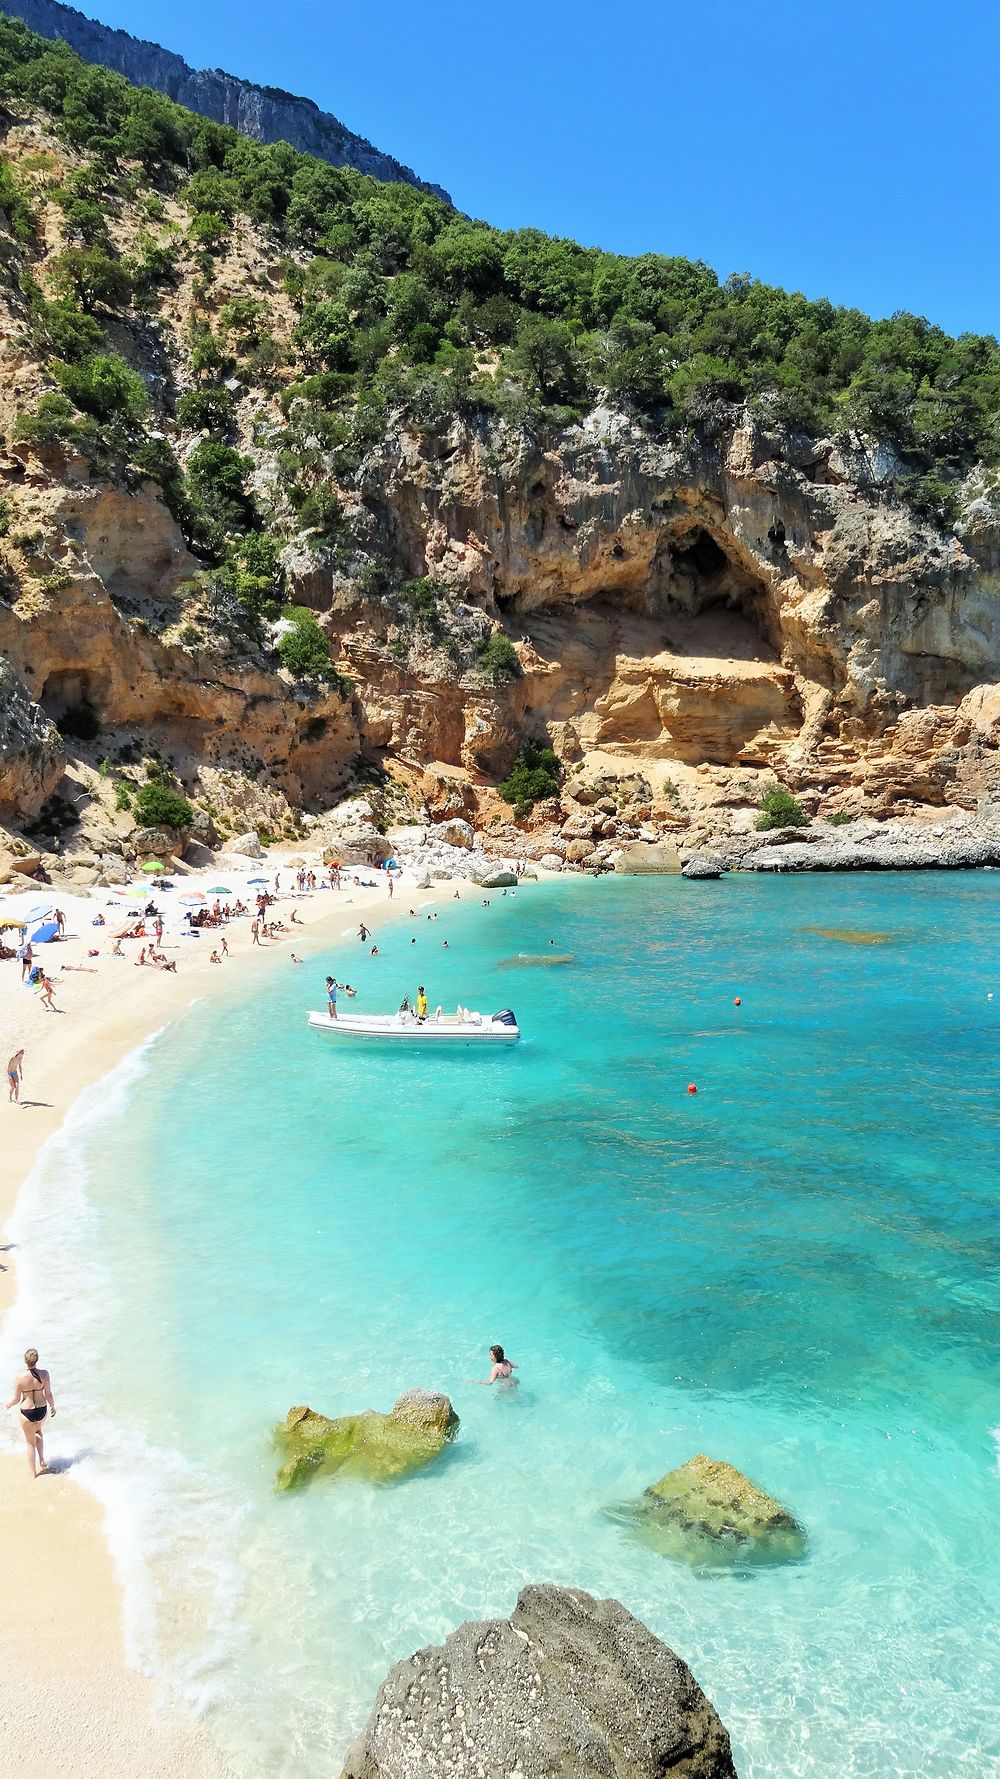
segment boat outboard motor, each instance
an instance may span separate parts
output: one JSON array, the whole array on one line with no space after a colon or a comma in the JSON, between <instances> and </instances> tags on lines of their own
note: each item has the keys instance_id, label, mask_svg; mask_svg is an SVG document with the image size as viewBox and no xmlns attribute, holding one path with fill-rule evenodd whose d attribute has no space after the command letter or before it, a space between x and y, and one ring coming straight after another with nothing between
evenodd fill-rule
<instances>
[{"instance_id":1,"label":"boat outboard motor","mask_svg":"<svg viewBox=\"0 0 1000 1779\"><path fill-rule=\"evenodd\" d=\"M517 1021L514 1012L510 1009L505 1009L497 1012L492 1016L492 1023L500 1023L509 1027L517 1027Z\"/></svg>"}]
</instances>

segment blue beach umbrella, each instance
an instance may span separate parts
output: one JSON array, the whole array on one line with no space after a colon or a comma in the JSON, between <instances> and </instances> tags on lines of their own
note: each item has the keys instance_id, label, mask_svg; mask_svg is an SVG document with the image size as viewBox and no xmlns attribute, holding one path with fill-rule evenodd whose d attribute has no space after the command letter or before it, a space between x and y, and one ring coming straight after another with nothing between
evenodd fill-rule
<instances>
[{"instance_id":1,"label":"blue beach umbrella","mask_svg":"<svg viewBox=\"0 0 1000 1779\"><path fill-rule=\"evenodd\" d=\"M42 924L31 935L31 945L46 943L53 939L59 932L57 923L49 921Z\"/></svg>"},{"instance_id":2,"label":"blue beach umbrella","mask_svg":"<svg viewBox=\"0 0 1000 1779\"><path fill-rule=\"evenodd\" d=\"M259 876L248 879L248 885L261 884L265 884L269 881L266 877Z\"/></svg>"}]
</instances>

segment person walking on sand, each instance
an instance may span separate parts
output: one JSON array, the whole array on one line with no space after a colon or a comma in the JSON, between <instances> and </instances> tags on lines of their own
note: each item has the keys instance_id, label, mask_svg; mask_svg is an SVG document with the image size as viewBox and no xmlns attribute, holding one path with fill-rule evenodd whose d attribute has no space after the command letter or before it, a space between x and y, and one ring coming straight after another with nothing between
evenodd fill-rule
<instances>
[{"instance_id":1,"label":"person walking on sand","mask_svg":"<svg viewBox=\"0 0 1000 1779\"><path fill-rule=\"evenodd\" d=\"M56 921L60 938L65 937L65 916L62 910L56 908L54 912L54 917Z\"/></svg>"},{"instance_id":2,"label":"person walking on sand","mask_svg":"<svg viewBox=\"0 0 1000 1779\"><path fill-rule=\"evenodd\" d=\"M7 1066L7 1075L9 1090L9 1103L19 1103L19 1094L23 1076L23 1064L24 1050L22 1047L10 1057Z\"/></svg>"},{"instance_id":3,"label":"person walking on sand","mask_svg":"<svg viewBox=\"0 0 1000 1779\"><path fill-rule=\"evenodd\" d=\"M38 1366L38 1351L30 1347L24 1354L25 1371L16 1378L7 1408L19 1407L27 1449L28 1461L33 1477L45 1474L49 1468L45 1462L41 1424L49 1409L55 1417L56 1410L52 1394L49 1373Z\"/></svg>"},{"instance_id":4,"label":"person walking on sand","mask_svg":"<svg viewBox=\"0 0 1000 1779\"><path fill-rule=\"evenodd\" d=\"M496 1383L503 1389L512 1390L518 1388L518 1380L512 1376L516 1367L515 1363L506 1358L503 1347L497 1343L488 1348L493 1367L487 1379L470 1379L469 1382L489 1387Z\"/></svg>"},{"instance_id":5,"label":"person walking on sand","mask_svg":"<svg viewBox=\"0 0 1000 1779\"><path fill-rule=\"evenodd\" d=\"M329 1018L337 1019L337 1008L338 986L335 979L328 976L326 980L326 989Z\"/></svg>"},{"instance_id":6,"label":"person walking on sand","mask_svg":"<svg viewBox=\"0 0 1000 1779\"><path fill-rule=\"evenodd\" d=\"M41 975L41 1004L48 1010L56 1010L52 999L53 989L53 981L43 971Z\"/></svg>"},{"instance_id":7,"label":"person walking on sand","mask_svg":"<svg viewBox=\"0 0 1000 1779\"><path fill-rule=\"evenodd\" d=\"M33 954L31 942L26 939L23 945L19 948L18 953L22 966L22 984L29 978L32 968Z\"/></svg>"}]
</instances>

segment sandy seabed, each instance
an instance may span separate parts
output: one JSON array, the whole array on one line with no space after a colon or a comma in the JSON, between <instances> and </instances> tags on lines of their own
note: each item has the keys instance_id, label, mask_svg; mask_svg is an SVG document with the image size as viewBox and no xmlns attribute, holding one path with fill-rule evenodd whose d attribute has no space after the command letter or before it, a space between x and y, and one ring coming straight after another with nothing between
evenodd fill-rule
<instances>
[{"instance_id":1,"label":"sandy seabed","mask_svg":"<svg viewBox=\"0 0 1000 1779\"><path fill-rule=\"evenodd\" d=\"M178 971L134 967L143 941L124 941L125 959L112 957L113 935L142 904L105 890L70 897L38 885L0 899L0 916L19 916L44 903L57 904L66 916L66 939L38 948L37 956L54 982L55 1013L45 1010L37 993L22 985L20 962L0 959L0 1048L3 1062L23 1045L25 1052L21 1106L0 1102L0 1226L4 1225L44 1143L56 1132L80 1092L112 1071L125 1055L200 997L232 984L234 978L288 966L292 951L302 960L303 1004L322 1005L322 987L307 966L351 921L383 922L413 904L414 880L404 872L390 903L382 874L361 870L360 878L380 878L374 888L355 884L345 871L342 889L292 895L294 872L273 852L264 863L235 874L216 863L203 872L187 872L173 894L149 893L166 916L163 949ZM121 1588L104 1535L102 1507L59 1463L61 1421L45 1422L46 1452L57 1468L33 1480L23 1453L0 1452L0 1570L5 1578L0 1613L0 1779L30 1773L38 1779L224 1779L227 1770L209 1738L178 1701L165 1696L152 1677L129 1668L125 1655ZM220 881L220 873L245 902L253 901L247 878L280 874L281 893L268 918L299 918L283 937L253 947L250 918L235 920L224 929L231 955L220 965L210 962L219 930L207 929L197 941L181 937L179 897ZM0 1240L0 1314L5 1315L16 1297L16 1250ZM32 1337L52 1372L54 1399L59 1406L60 1354L46 1352L44 1327ZM20 1355L1 1342L3 1402L7 1401ZM419 892L421 900L455 893L452 880ZM15 1409L6 1412L7 1437L21 1438ZM108 924L92 926L98 912Z\"/></svg>"}]
</instances>

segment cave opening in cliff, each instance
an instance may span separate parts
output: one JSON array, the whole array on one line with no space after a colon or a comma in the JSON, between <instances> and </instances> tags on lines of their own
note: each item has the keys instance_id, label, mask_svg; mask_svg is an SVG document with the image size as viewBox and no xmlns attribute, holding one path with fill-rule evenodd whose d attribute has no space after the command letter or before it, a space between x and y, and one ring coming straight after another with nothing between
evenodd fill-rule
<instances>
[{"instance_id":1,"label":"cave opening in cliff","mask_svg":"<svg viewBox=\"0 0 1000 1779\"><path fill-rule=\"evenodd\" d=\"M82 669L61 669L51 672L45 679L38 701L44 711L64 733L78 734L84 739L83 726L97 733L109 688L99 678ZM93 722L87 721L88 712Z\"/></svg>"},{"instance_id":2,"label":"cave opening in cliff","mask_svg":"<svg viewBox=\"0 0 1000 1779\"><path fill-rule=\"evenodd\" d=\"M694 622L686 627L704 635L705 652L733 655L773 651L765 584L733 554L727 553L718 539L703 527L694 527L667 540L660 561L662 576L661 584L668 610Z\"/></svg>"}]
</instances>

